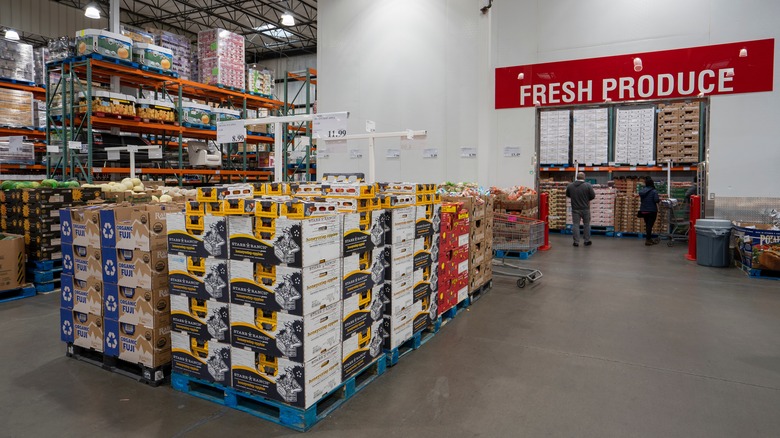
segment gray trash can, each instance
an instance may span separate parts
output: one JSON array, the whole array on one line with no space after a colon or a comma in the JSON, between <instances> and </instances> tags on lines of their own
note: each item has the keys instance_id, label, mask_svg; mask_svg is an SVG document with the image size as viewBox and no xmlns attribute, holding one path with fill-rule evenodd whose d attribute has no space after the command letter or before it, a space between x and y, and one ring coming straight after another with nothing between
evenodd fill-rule
<instances>
[{"instance_id":1,"label":"gray trash can","mask_svg":"<svg viewBox=\"0 0 780 438\"><path fill-rule=\"evenodd\" d=\"M718 219L698 219L695 225L696 237L697 261L698 265L716 267L725 267L729 266L729 250L730 234L732 226L730 220Z\"/></svg>"}]
</instances>

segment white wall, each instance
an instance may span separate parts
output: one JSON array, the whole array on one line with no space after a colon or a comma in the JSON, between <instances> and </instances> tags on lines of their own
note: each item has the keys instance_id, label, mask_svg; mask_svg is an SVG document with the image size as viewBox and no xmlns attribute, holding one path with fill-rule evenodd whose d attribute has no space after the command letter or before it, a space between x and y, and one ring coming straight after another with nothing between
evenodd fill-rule
<instances>
[{"instance_id":1,"label":"white wall","mask_svg":"<svg viewBox=\"0 0 780 438\"><path fill-rule=\"evenodd\" d=\"M422 149L404 150L398 160L385 159L386 148L400 148L400 140L386 139L377 141L377 179L437 182L447 179L473 180L477 178L477 160L462 160L457 157L459 147L477 147L477 49L478 31L477 14L466 14L466 4L474 2L437 0L400 0L388 1L331 0L318 3L318 112L351 111L348 127L350 133L365 132L365 120L376 121L378 132L425 129L429 131L427 147L440 149L439 159L422 159ZM367 170L367 154L360 160L349 160L347 150L318 161L318 172ZM348 147L366 147L367 141L354 141Z\"/></svg>"},{"instance_id":2,"label":"white wall","mask_svg":"<svg viewBox=\"0 0 780 438\"><path fill-rule=\"evenodd\" d=\"M329 0L319 2L318 49L320 111L351 110L350 132L362 131L365 119L377 120L379 130L429 129L429 145L441 148L441 157L438 161L422 160L414 150L397 162L386 162L380 146L378 179L433 181L450 180L477 180L483 184L506 186L514 184L534 185L533 158L535 147L535 109L493 110L494 68L507 66L697 46L780 36L780 2L770 0L743 2L724 0L653 1L575 0L522 0L496 1L488 15L481 16L477 0L395 0L368 2L357 0ZM719 196L778 196L773 163L780 162L780 125L776 122L780 109L780 90L775 92L712 97L710 127L710 191ZM335 156L320 163L321 171L355 169L361 162ZM478 160L460 159L459 148L480 145ZM521 158L504 159L504 146L521 146ZM778 40L775 57L775 83L778 75Z\"/></svg>"},{"instance_id":3,"label":"white wall","mask_svg":"<svg viewBox=\"0 0 780 438\"><path fill-rule=\"evenodd\" d=\"M76 31L87 28L101 28L109 26L105 17L97 20L90 19L84 16L84 11L58 4L50 0L1 0L0 5L0 26L7 27L51 38L62 36L74 36Z\"/></svg>"}]
</instances>

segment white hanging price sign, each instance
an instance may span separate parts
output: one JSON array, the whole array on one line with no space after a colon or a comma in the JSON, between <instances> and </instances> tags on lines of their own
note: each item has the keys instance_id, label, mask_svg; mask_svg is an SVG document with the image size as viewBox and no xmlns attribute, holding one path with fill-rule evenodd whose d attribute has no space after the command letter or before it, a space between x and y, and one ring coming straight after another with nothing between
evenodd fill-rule
<instances>
[{"instance_id":1,"label":"white hanging price sign","mask_svg":"<svg viewBox=\"0 0 780 438\"><path fill-rule=\"evenodd\" d=\"M506 146L508 147L504 147L504 157L520 157L521 153L520 152L520 147L512 147Z\"/></svg>"},{"instance_id":2,"label":"white hanging price sign","mask_svg":"<svg viewBox=\"0 0 780 438\"><path fill-rule=\"evenodd\" d=\"M461 152L460 156L463 158L476 158L477 154L477 149L475 148L461 148Z\"/></svg>"},{"instance_id":3,"label":"white hanging price sign","mask_svg":"<svg viewBox=\"0 0 780 438\"><path fill-rule=\"evenodd\" d=\"M313 138L340 138L347 135L347 124L348 112L339 112L337 113L332 113L318 114L314 115L312 126L312 134Z\"/></svg>"},{"instance_id":4,"label":"white hanging price sign","mask_svg":"<svg viewBox=\"0 0 780 438\"><path fill-rule=\"evenodd\" d=\"M120 151L116 150L108 150L107 153L107 159L110 161L116 161L120 160Z\"/></svg>"},{"instance_id":5,"label":"white hanging price sign","mask_svg":"<svg viewBox=\"0 0 780 438\"><path fill-rule=\"evenodd\" d=\"M217 122L217 137L216 142L220 144L245 142L246 136L246 128L244 120L231 120L229 121L221 121Z\"/></svg>"},{"instance_id":6,"label":"white hanging price sign","mask_svg":"<svg viewBox=\"0 0 780 438\"><path fill-rule=\"evenodd\" d=\"M433 159L438 158L438 154L439 152L437 148L425 148L427 149L423 149L423 158Z\"/></svg>"},{"instance_id":7,"label":"white hanging price sign","mask_svg":"<svg viewBox=\"0 0 780 438\"><path fill-rule=\"evenodd\" d=\"M148 152L148 158L151 159L162 159L163 157L162 148L157 148L153 149L149 149Z\"/></svg>"},{"instance_id":8,"label":"white hanging price sign","mask_svg":"<svg viewBox=\"0 0 780 438\"><path fill-rule=\"evenodd\" d=\"M81 143L77 141L68 141L68 148L74 150L81 150Z\"/></svg>"},{"instance_id":9,"label":"white hanging price sign","mask_svg":"<svg viewBox=\"0 0 780 438\"><path fill-rule=\"evenodd\" d=\"M60 147L57 145L47 145L46 148L47 153L53 154L58 153L60 153Z\"/></svg>"},{"instance_id":10,"label":"white hanging price sign","mask_svg":"<svg viewBox=\"0 0 780 438\"><path fill-rule=\"evenodd\" d=\"M388 149L387 148L385 157L389 159L395 159L400 158L400 149Z\"/></svg>"},{"instance_id":11,"label":"white hanging price sign","mask_svg":"<svg viewBox=\"0 0 780 438\"><path fill-rule=\"evenodd\" d=\"M361 159L363 158L363 154L362 150L358 149L350 149L349 151L350 159Z\"/></svg>"}]
</instances>

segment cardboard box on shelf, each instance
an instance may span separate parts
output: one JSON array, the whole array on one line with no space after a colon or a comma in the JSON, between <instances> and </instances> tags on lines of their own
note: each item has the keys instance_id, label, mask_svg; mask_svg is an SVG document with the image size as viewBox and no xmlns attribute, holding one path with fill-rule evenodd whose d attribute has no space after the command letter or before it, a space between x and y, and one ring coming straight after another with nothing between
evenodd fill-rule
<instances>
[{"instance_id":1,"label":"cardboard box on shelf","mask_svg":"<svg viewBox=\"0 0 780 438\"><path fill-rule=\"evenodd\" d=\"M104 319L105 341L105 355L118 358L134 364L141 364L145 366L154 368L171 362L171 330L169 314L167 321L161 321L160 325L153 327L131 324L108 319Z\"/></svg>"},{"instance_id":2,"label":"cardboard box on shelf","mask_svg":"<svg viewBox=\"0 0 780 438\"><path fill-rule=\"evenodd\" d=\"M211 258L200 258L181 255L168 255L169 269L168 281L171 295L181 295L204 300L212 299L223 302L229 302L230 297L229 282L229 264L227 260Z\"/></svg>"},{"instance_id":3,"label":"cardboard box on shelf","mask_svg":"<svg viewBox=\"0 0 780 438\"><path fill-rule=\"evenodd\" d=\"M170 299L167 284L150 289L125 287L114 284L104 284L104 318L115 320L121 323L126 323L134 325L142 325L146 327L157 327L161 325L165 316L171 313Z\"/></svg>"},{"instance_id":4,"label":"cardboard box on shelf","mask_svg":"<svg viewBox=\"0 0 780 438\"><path fill-rule=\"evenodd\" d=\"M102 316L65 309L60 309L60 313L61 319L60 323L61 341L81 347L94 350L100 352L104 352L103 321Z\"/></svg>"},{"instance_id":5,"label":"cardboard box on shelf","mask_svg":"<svg viewBox=\"0 0 780 438\"><path fill-rule=\"evenodd\" d=\"M257 307L270 311L279 311L300 316L306 315L340 301L342 286L342 260L336 259L300 268L295 268L284 266L267 267L261 264L243 260L233 260L229 261L230 299L231 303Z\"/></svg>"},{"instance_id":6,"label":"cardboard box on shelf","mask_svg":"<svg viewBox=\"0 0 780 438\"><path fill-rule=\"evenodd\" d=\"M73 310L84 313L91 313L97 315L103 315L104 291L104 286L101 278L97 277L91 277L86 280L75 279L72 275L61 274L61 300L60 307Z\"/></svg>"},{"instance_id":7,"label":"cardboard box on shelf","mask_svg":"<svg viewBox=\"0 0 780 438\"><path fill-rule=\"evenodd\" d=\"M385 277L386 261L384 251L380 249L375 251L361 254L355 254L344 258L342 264L342 296L346 299L353 295L359 294L378 286L385 282Z\"/></svg>"},{"instance_id":8,"label":"cardboard box on shelf","mask_svg":"<svg viewBox=\"0 0 780 438\"><path fill-rule=\"evenodd\" d=\"M155 250L151 251L105 248L102 252L103 256L103 279L105 283L110 283L133 288L138 287L149 289L156 288L168 282L168 254L166 250Z\"/></svg>"},{"instance_id":9,"label":"cardboard box on shelf","mask_svg":"<svg viewBox=\"0 0 780 438\"><path fill-rule=\"evenodd\" d=\"M265 355L261 353L234 347L232 351L232 385L236 390L278 401L301 408L307 408L328 394L342 382L341 350L340 345L328 350L311 361L303 362Z\"/></svg>"},{"instance_id":10,"label":"cardboard box on shelf","mask_svg":"<svg viewBox=\"0 0 780 438\"><path fill-rule=\"evenodd\" d=\"M398 347L413 336L413 327L414 317L411 306L395 315L385 315L383 322L383 333L385 337L384 344L384 349L393 349Z\"/></svg>"},{"instance_id":11,"label":"cardboard box on shelf","mask_svg":"<svg viewBox=\"0 0 780 438\"><path fill-rule=\"evenodd\" d=\"M213 341L230 343L230 313L229 304L212 300L201 300L186 296L170 295L171 309L171 324L174 331L187 333L199 341Z\"/></svg>"},{"instance_id":12,"label":"cardboard box on shelf","mask_svg":"<svg viewBox=\"0 0 780 438\"><path fill-rule=\"evenodd\" d=\"M352 336L346 337L342 343L342 381L345 381L361 370L375 361L378 356L382 353L382 348L384 337L384 325L383 320L380 316L373 324L366 327L362 330L353 334Z\"/></svg>"},{"instance_id":13,"label":"cardboard box on shelf","mask_svg":"<svg viewBox=\"0 0 780 438\"><path fill-rule=\"evenodd\" d=\"M430 293L430 294L415 302L412 307L413 321L413 333L418 333L428 328L431 328L438 315L438 302L436 293Z\"/></svg>"},{"instance_id":14,"label":"cardboard box on shelf","mask_svg":"<svg viewBox=\"0 0 780 438\"><path fill-rule=\"evenodd\" d=\"M384 209L360 213L349 213L343 214L342 226L343 242L342 255L345 257L355 254L365 253L385 246L385 228L386 222Z\"/></svg>"},{"instance_id":15,"label":"cardboard box on shelf","mask_svg":"<svg viewBox=\"0 0 780 438\"><path fill-rule=\"evenodd\" d=\"M20 287L25 284L25 244L23 236L10 234L0 234L0 290L8 290Z\"/></svg>"},{"instance_id":16,"label":"cardboard box on shelf","mask_svg":"<svg viewBox=\"0 0 780 438\"><path fill-rule=\"evenodd\" d=\"M327 350L341 344L341 317L342 307L340 301L304 316L300 316L266 310L243 305L230 304L230 316L231 344L235 347L252 350L276 357L282 357L303 362L312 360Z\"/></svg>"},{"instance_id":17,"label":"cardboard box on shelf","mask_svg":"<svg viewBox=\"0 0 780 438\"><path fill-rule=\"evenodd\" d=\"M408 273L410 274L414 267L414 241L409 241L384 246L384 249L385 279L390 280L402 277Z\"/></svg>"},{"instance_id":18,"label":"cardboard box on shelf","mask_svg":"<svg viewBox=\"0 0 780 438\"><path fill-rule=\"evenodd\" d=\"M209 257L227 259L229 255L227 244L228 239L227 226L227 217L198 214L190 214L183 212L167 213L167 243L169 253L195 257Z\"/></svg>"},{"instance_id":19,"label":"cardboard box on shelf","mask_svg":"<svg viewBox=\"0 0 780 438\"><path fill-rule=\"evenodd\" d=\"M230 260L248 260L269 265L285 264L295 267L301 267L340 258L342 246L341 231L341 216L332 216L316 216L302 220L293 220L283 217L273 219L269 218L232 216L228 218Z\"/></svg>"},{"instance_id":20,"label":"cardboard box on shelf","mask_svg":"<svg viewBox=\"0 0 780 438\"><path fill-rule=\"evenodd\" d=\"M167 244L166 205L162 204L154 205L139 205L135 206L125 205L106 208L100 211L101 246L105 248L150 251L166 250Z\"/></svg>"},{"instance_id":21,"label":"cardboard box on shelf","mask_svg":"<svg viewBox=\"0 0 780 438\"><path fill-rule=\"evenodd\" d=\"M342 339L345 340L359 333L363 333L368 329L376 322L382 320L384 307L382 299L383 287L378 285L376 288L367 290L354 294L343 300L342 309Z\"/></svg>"},{"instance_id":22,"label":"cardboard box on shelf","mask_svg":"<svg viewBox=\"0 0 780 438\"><path fill-rule=\"evenodd\" d=\"M231 380L231 348L229 344L215 341L205 341L194 337L184 332L171 331L172 359L172 371L192 376L210 382L214 382L226 386L230 386Z\"/></svg>"},{"instance_id":23,"label":"cardboard box on shelf","mask_svg":"<svg viewBox=\"0 0 780 438\"><path fill-rule=\"evenodd\" d=\"M415 236L416 210L415 206L401 208L387 209L385 216L385 245L397 244L402 242L414 240Z\"/></svg>"},{"instance_id":24,"label":"cardboard box on shelf","mask_svg":"<svg viewBox=\"0 0 780 438\"><path fill-rule=\"evenodd\" d=\"M59 210L60 216L60 225L63 244L69 244L86 247L100 248L101 243L100 222L100 215L101 206L86 206L78 207L66 208Z\"/></svg>"},{"instance_id":25,"label":"cardboard box on shelf","mask_svg":"<svg viewBox=\"0 0 780 438\"><path fill-rule=\"evenodd\" d=\"M95 248L66 244L62 244L63 264L63 274L70 275L79 280L87 280L91 277L102 278L102 254L100 248Z\"/></svg>"}]
</instances>

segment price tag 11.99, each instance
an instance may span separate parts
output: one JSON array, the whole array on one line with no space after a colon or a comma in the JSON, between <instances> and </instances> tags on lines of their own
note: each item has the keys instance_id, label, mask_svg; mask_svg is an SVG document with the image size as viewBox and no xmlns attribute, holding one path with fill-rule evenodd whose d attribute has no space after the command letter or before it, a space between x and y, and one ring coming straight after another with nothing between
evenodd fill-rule
<instances>
[{"instance_id":1,"label":"price tag 11.99","mask_svg":"<svg viewBox=\"0 0 780 438\"><path fill-rule=\"evenodd\" d=\"M246 137L246 131L245 122L242 120L232 120L228 121L221 121L217 123L217 143L223 144L230 143L240 143L245 141Z\"/></svg>"},{"instance_id":2,"label":"price tag 11.99","mask_svg":"<svg viewBox=\"0 0 780 438\"><path fill-rule=\"evenodd\" d=\"M312 125L312 130L313 138L320 138L324 139L345 137L347 134L347 124L348 112L340 112L336 113L315 114Z\"/></svg>"}]
</instances>

